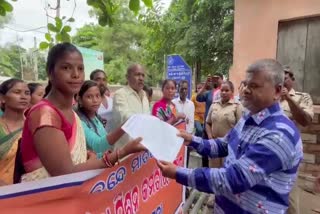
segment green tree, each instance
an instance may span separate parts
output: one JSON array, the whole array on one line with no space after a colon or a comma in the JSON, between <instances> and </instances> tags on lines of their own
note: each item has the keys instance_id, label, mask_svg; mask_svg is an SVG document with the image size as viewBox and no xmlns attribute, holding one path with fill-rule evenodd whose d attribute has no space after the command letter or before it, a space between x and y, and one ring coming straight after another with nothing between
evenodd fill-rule
<instances>
[{"instance_id":1,"label":"green tree","mask_svg":"<svg viewBox=\"0 0 320 214\"><path fill-rule=\"evenodd\" d=\"M2 29L3 26L11 21L12 17L11 15L6 15L8 16L0 16L0 26Z\"/></svg>"},{"instance_id":2,"label":"green tree","mask_svg":"<svg viewBox=\"0 0 320 214\"><path fill-rule=\"evenodd\" d=\"M46 64L46 58L43 54L39 53L41 54L38 54L38 79L41 80L47 80Z\"/></svg>"},{"instance_id":3,"label":"green tree","mask_svg":"<svg viewBox=\"0 0 320 214\"><path fill-rule=\"evenodd\" d=\"M74 43L81 47L89 48L98 50L102 50L100 46L99 46L101 42L102 36L102 34L104 30L104 28L98 25L89 24L77 29L76 35L72 38L73 43Z\"/></svg>"},{"instance_id":4,"label":"green tree","mask_svg":"<svg viewBox=\"0 0 320 214\"><path fill-rule=\"evenodd\" d=\"M115 15L113 26L102 27L98 25L87 25L77 30L76 34L72 39L75 44L79 46L93 49L104 52L105 69L107 73L109 82L114 83L119 83L123 84L126 82L125 75L126 69L130 63L142 63L142 51L141 47L146 35L146 27L140 23L138 19L125 5L125 0L122 6L120 5Z\"/></svg>"},{"instance_id":5,"label":"green tree","mask_svg":"<svg viewBox=\"0 0 320 214\"><path fill-rule=\"evenodd\" d=\"M0 67L1 75L8 76L12 76L17 78L21 78L21 54L26 52L27 51L23 48L17 45L13 44L9 44L4 47L0 47Z\"/></svg>"},{"instance_id":6,"label":"green tree","mask_svg":"<svg viewBox=\"0 0 320 214\"><path fill-rule=\"evenodd\" d=\"M87 0L87 4L93 8L98 21L101 26L111 26L115 23L115 19L119 17L116 16L119 14L118 8L120 8L123 12L125 7L129 11L133 11L135 15L138 15L140 8L140 0L131 0L127 1L115 0ZM70 24L76 20L72 17L67 18L66 16L59 17L61 16L57 15L52 22L48 22L47 25L48 33L45 34L45 41L43 41L39 44L40 49L46 49L52 47L55 43L62 42L70 42L71 40L70 32L72 31ZM146 7L152 7L152 0L141 0ZM49 9L58 10L60 9L62 0L57 0L57 5L54 9L49 5ZM129 8L124 6L124 1ZM75 6L76 6L75 0L74 2ZM122 19L126 19L123 16ZM47 16L51 18L53 17Z\"/></svg>"},{"instance_id":7,"label":"green tree","mask_svg":"<svg viewBox=\"0 0 320 214\"><path fill-rule=\"evenodd\" d=\"M13 7L10 1L5 0L1 0L0 3L0 16L5 16L9 13L13 11ZM17 0L12 0L13 2Z\"/></svg>"},{"instance_id":8,"label":"green tree","mask_svg":"<svg viewBox=\"0 0 320 214\"><path fill-rule=\"evenodd\" d=\"M158 13L158 10L153 13L148 13L144 19L145 26L148 26L147 40L144 44L146 62L150 67L154 68L154 72L163 70L164 64L163 59L164 55L176 53L181 54L192 67L194 67L199 81L201 76L200 70L202 75L219 71L227 74L229 68L232 63L233 31L233 10L234 4L233 0L198 1L190 0L174 0L168 10L163 16L153 15ZM159 4L156 0L155 5Z\"/></svg>"}]
</instances>

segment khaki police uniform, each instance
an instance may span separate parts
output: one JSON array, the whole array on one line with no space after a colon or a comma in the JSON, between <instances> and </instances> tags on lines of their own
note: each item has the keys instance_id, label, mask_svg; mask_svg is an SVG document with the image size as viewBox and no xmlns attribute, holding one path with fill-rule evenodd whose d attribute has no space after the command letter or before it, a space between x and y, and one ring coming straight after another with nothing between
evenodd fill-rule
<instances>
[{"instance_id":1,"label":"khaki police uniform","mask_svg":"<svg viewBox=\"0 0 320 214\"><path fill-rule=\"evenodd\" d=\"M210 108L206 119L206 123L210 124L212 129L212 134L214 138L223 137L233 128L240 119L242 117L243 111L242 105L237 101L232 100L234 99L230 99L228 103L222 104L220 100L218 101L213 102L213 103ZM209 166L212 167L221 167L222 165L222 158L216 159L218 158L216 158L209 161Z\"/></svg>"},{"instance_id":2,"label":"khaki police uniform","mask_svg":"<svg viewBox=\"0 0 320 214\"><path fill-rule=\"evenodd\" d=\"M288 93L291 98L302 108L302 110L312 118L313 118L314 114L313 109L313 103L311 97L308 93L298 92L297 92L293 89L291 89ZM290 194L289 201L289 207L287 213L290 214L299 214L300 212L300 189L297 184L297 181L296 183L292 190ZM297 122L293 120L293 117L288 103L286 100L282 100L281 99L280 104L285 114L299 126Z\"/></svg>"},{"instance_id":3,"label":"khaki police uniform","mask_svg":"<svg viewBox=\"0 0 320 214\"><path fill-rule=\"evenodd\" d=\"M288 92L289 94L289 95L302 109L302 110L312 118L313 118L314 114L313 109L313 103L311 97L308 93L298 92L297 92L293 89L292 89ZM288 103L286 100L282 100L281 99L280 104L285 114L291 119L293 119L292 114Z\"/></svg>"}]
</instances>

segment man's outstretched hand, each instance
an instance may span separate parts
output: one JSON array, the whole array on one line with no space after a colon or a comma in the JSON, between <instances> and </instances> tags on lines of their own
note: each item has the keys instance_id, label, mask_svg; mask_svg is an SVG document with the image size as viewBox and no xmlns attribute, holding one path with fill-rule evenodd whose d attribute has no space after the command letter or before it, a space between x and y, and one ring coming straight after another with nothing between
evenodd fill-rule
<instances>
[{"instance_id":1,"label":"man's outstretched hand","mask_svg":"<svg viewBox=\"0 0 320 214\"><path fill-rule=\"evenodd\" d=\"M176 179L177 166L172 163L165 161L157 161L157 164L161 171L163 176L173 179Z\"/></svg>"},{"instance_id":2,"label":"man's outstretched hand","mask_svg":"<svg viewBox=\"0 0 320 214\"><path fill-rule=\"evenodd\" d=\"M185 140L184 143L187 147L191 142L192 140L192 135L188 133L184 130L179 130L180 132L176 135L179 137L183 138Z\"/></svg>"}]
</instances>

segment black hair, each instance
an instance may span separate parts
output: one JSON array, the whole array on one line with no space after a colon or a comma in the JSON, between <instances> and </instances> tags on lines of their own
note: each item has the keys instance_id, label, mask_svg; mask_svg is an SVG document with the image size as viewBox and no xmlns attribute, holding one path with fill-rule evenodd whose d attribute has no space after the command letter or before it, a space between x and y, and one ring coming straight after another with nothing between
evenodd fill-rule
<instances>
[{"instance_id":1,"label":"black hair","mask_svg":"<svg viewBox=\"0 0 320 214\"><path fill-rule=\"evenodd\" d=\"M94 76L98 73L102 73L106 76L105 72L103 70L99 69L96 69L90 73L90 80L94 80Z\"/></svg>"},{"instance_id":2,"label":"black hair","mask_svg":"<svg viewBox=\"0 0 320 214\"><path fill-rule=\"evenodd\" d=\"M201 85L203 88L204 84L205 83L200 82L198 84L197 82L195 89L195 93L198 93L197 88L197 86Z\"/></svg>"},{"instance_id":3,"label":"black hair","mask_svg":"<svg viewBox=\"0 0 320 214\"><path fill-rule=\"evenodd\" d=\"M42 84L38 83L28 83L28 87L30 91L30 95L31 95L35 92L38 87L42 86Z\"/></svg>"},{"instance_id":4,"label":"black hair","mask_svg":"<svg viewBox=\"0 0 320 214\"><path fill-rule=\"evenodd\" d=\"M223 81L222 84L227 84L230 88L231 91L234 92L234 85L231 81L227 80L225 81Z\"/></svg>"},{"instance_id":5,"label":"black hair","mask_svg":"<svg viewBox=\"0 0 320 214\"><path fill-rule=\"evenodd\" d=\"M285 74L288 74L290 78L294 81L295 79L294 74L290 72L285 71Z\"/></svg>"},{"instance_id":6,"label":"black hair","mask_svg":"<svg viewBox=\"0 0 320 214\"><path fill-rule=\"evenodd\" d=\"M100 136L98 132L98 130L91 118L89 118L84 109L80 104L79 101L76 110L77 113L81 120L85 122L88 126L89 128L93 127L94 130L97 135ZM93 87L98 87L100 91L100 89L99 85L95 82L91 80L88 80L84 82L78 94L78 99L82 99L82 98L86 91ZM99 117L96 113L96 116L103 125L104 123L101 117ZM101 91L100 92L101 94Z\"/></svg>"},{"instance_id":7,"label":"black hair","mask_svg":"<svg viewBox=\"0 0 320 214\"><path fill-rule=\"evenodd\" d=\"M187 80L181 80L179 83L179 90L182 84L187 84L189 87L189 84Z\"/></svg>"},{"instance_id":8,"label":"black hair","mask_svg":"<svg viewBox=\"0 0 320 214\"><path fill-rule=\"evenodd\" d=\"M221 73L215 73L214 76L217 76L221 78L222 80L223 78L223 74Z\"/></svg>"},{"instance_id":9,"label":"black hair","mask_svg":"<svg viewBox=\"0 0 320 214\"><path fill-rule=\"evenodd\" d=\"M69 53L76 52L81 56L82 56L81 52L77 49L77 47L70 43L66 42L62 43L57 44L50 49L48 54L46 66L47 75L49 76L50 75L53 73L57 61L64 57L66 53ZM49 93L52 87L52 85L50 81L48 81L48 84L46 88L45 89L45 93L44 97L46 97Z\"/></svg>"},{"instance_id":10,"label":"black hair","mask_svg":"<svg viewBox=\"0 0 320 214\"><path fill-rule=\"evenodd\" d=\"M171 79L165 79L162 84L162 91L163 91L165 86L170 82L172 82L176 88L176 81Z\"/></svg>"},{"instance_id":11,"label":"black hair","mask_svg":"<svg viewBox=\"0 0 320 214\"><path fill-rule=\"evenodd\" d=\"M6 95L8 91L12 88L18 83L24 83L24 81L20 79L15 78L11 78L11 79L4 81L0 86L0 94L2 95ZM3 105L5 104L1 105L1 110L4 111L5 111L5 106Z\"/></svg>"},{"instance_id":12,"label":"black hair","mask_svg":"<svg viewBox=\"0 0 320 214\"><path fill-rule=\"evenodd\" d=\"M92 87L96 87L95 86L99 88L98 84L95 82L91 80L88 80L84 82L79 92L78 91L78 95L81 99L83 97L84 93Z\"/></svg>"},{"instance_id":13,"label":"black hair","mask_svg":"<svg viewBox=\"0 0 320 214\"><path fill-rule=\"evenodd\" d=\"M144 85L143 89L150 98L153 94L153 89L152 88L145 85Z\"/></svg>"},{"instance_id":14,"label":"black hair","mask_svg":"<svg viewBox=\"0 0 320 214\"><path fill-rule=\"evenodd\" d=\"M104 96L106 91L110 91L108 87L105 85L98 85L100 92L101 96Z\"/></svg>"}]
</instances>

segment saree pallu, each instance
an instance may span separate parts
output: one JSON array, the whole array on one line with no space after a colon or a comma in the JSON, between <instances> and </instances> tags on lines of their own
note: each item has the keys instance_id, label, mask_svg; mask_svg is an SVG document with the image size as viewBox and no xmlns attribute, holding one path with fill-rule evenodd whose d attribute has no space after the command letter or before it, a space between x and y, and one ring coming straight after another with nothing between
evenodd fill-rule
<instances>
[{"instance_id":1,"label":"saree pallu","mask_svg":"<svg viewBox=\"0 0 320 214\"><path fill-rule=\"evenodd\" d=\"M75 165L86 162L87 158L87 154L86 143L84 132L81 123L81 121L77 115L75 113L75 124L73 125L72 132L72 136L69 141L70 141L70 152L72 160ZM21 182L26 182L38 180L43 179L50 177L51 177L47 171L43 166L31 172L22 175L21 180Z\"/></svg>"},{"instance_id":2,"label":"saree pallu","mask_svg":"<svg viewBox=\"0 0 320 214\"><path fill-rule=\"evenodd\" d=\"M7 184L13 184L14 170L16 155L16 154L18 147L18 142L21 137L22 131L22 129L19 129L11 133L7 134L2 126L0 126L0 180L4 181Z\"/></svg>"},{"instance_id":3,"label":"saree pallu","mask_svg":"<svg viewBox=\"0 0 320 214\"><path fill-rule=\"evenodd\" d=\"M152 115L157 117L163 121L165 121L165 122L169 120L173 117L176 117L177 113L177 112L175 105L171 102L169 105L167 102L163 97L162 99L156 102L153 107L152 111Z\"/></svg>"}]
</instances>

